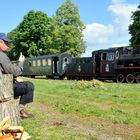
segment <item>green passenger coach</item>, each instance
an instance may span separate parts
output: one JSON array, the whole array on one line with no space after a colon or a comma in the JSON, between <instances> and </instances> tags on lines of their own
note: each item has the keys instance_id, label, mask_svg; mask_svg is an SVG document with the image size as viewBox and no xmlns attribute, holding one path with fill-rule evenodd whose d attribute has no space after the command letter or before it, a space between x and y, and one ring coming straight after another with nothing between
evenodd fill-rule
<instances>
[{"instance_id":1,"label":"green passenger coach","mask_svg":"<svg viewBox=\"0 0 140 140\"><path fill-rule=\"evenodd\" d=\"M25 62L23 66L23 71L22 76L28 76L34 78L36 77L34 76L46 76L48 78L59 79L63 79L65 75L66 66L71 60L71 55L64 53L60 54L58 54L48 55L41 56L30 58L26 58Z\"/></svg>"}]
</instances>

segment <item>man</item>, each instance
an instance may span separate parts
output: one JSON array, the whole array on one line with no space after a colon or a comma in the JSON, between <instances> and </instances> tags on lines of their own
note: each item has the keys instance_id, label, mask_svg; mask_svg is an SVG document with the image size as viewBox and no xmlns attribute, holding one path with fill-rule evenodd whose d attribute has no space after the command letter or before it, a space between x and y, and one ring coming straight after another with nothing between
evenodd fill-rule
<instances>
[{"instance_id":1,"label":"man","mask_svg":"<svg viewBox=\"0 0 140 140\"><path fill-rule=\"evenodd\" d=\"M9 48L9 42L11 42L11 40L4 34L6 33L0 33L0 70L1 70L3 74L13 74L14 79L15 78L19 76L22 72L23 66L23 62L24 64L25 58L23 54L22 56L22 52L16 64L12 64L12 63L9 58L6 54ZM19 105L19 109L20 117L24 119L25 118L31 118L34 116L31 114L29 114L25 112L25 105L34 101L33 100L34 87L32 83L27 81L28 82L20 82L14 81L13 85L14 91L14 98L18 98L20 95Z\"/></svg>"}]
</instances>

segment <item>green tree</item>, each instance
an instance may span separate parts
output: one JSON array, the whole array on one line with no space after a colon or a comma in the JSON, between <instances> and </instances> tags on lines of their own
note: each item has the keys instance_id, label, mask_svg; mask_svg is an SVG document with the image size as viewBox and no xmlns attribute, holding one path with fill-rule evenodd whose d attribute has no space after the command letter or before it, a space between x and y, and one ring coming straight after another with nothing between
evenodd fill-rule
<instances>
[{"instance_id":1,"label":"green tree","mask_svg":"<svg viewBox=\"0 0 140 140\"><path fill-rule=\"evenodd\" d=\"M44 13L40 11L36 11L30 10L26 16L25 14L23 21L12 31L7 35L12 39L11 50L9 53L9 55L10 57L15 59L18 58L20 52L24 52L23 53L26 57L35 56L46 54L49 52L48 40L49 36L49 28L51 19Z\"/></svg>"},{"instance_id":2,"label":"green tree","mask_svg":"<svg viewBox=\"0 0 140 140\"><path fill-rule=\"evenodd\" d=\"M79 56L83 53L85 52L86 45L83 39L83 34L82 32L85 27L83 23L80 19L80 17L78 9L71 1L72 0L66 0L66 2L64 3L57 9L56 14L53 19L54 20L56 21L56 25L53 33L54 35L53 42L56 42L52 45L56 47L53 48L59 49L57 50L61 53L66 52L71 54L74 56Z\"/></svg>"},{"instance_id":3,"label":"green tree","mask_svg":"<svg viewBox=\"0 0 140 140\"><path fill-rule=\"evenodd\" d=\"M132 13L131 20L132 18L132 24L129 25L129 33L131 34L130 45L135 48L139 46L140 46L140 4L138 7L138 11L137 9L136 11Z\"/></svg>"}]
</instances>

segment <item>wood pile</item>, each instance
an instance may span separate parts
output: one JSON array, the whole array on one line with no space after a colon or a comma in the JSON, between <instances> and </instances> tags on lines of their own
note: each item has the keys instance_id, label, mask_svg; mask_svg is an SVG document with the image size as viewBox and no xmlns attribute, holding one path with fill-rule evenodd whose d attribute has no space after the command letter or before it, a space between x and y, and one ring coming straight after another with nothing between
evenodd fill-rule
<instances>
[{"instance_id":1,"label":"wood pile","mask_svg":"<svg viewBox=\"0 0 140 140\"><path fill-rule=\"evenodd\" d=\"M11 124L9 122L9 117L5 117L0 123L0 140L31 140L31 136L25 131L24 132L24 128L21 126L11 126Z\"/></svg>"}]
</instances>

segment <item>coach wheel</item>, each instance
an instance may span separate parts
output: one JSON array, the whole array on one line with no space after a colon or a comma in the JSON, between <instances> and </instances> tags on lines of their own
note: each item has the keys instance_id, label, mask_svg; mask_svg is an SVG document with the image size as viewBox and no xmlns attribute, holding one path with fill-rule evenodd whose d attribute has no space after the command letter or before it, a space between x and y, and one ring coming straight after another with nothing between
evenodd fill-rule
<instances>
[{"instance_id":1,"label":"coach wheel","mask_svg":"<svg viewBox=\"0 0 140 140\"><path fill-rule=\"evenodd\" d=\"M32 75L29 77L34 78L35 78L35 75Z\"/></svg>"},{"instance_id":2,"label":"coach wheel","mask_svg":"<svg viewBox=\"0 0 140 140\"><path fill-rule=\"evenodd\" d=\"M118 74L117 77L117 82L119 83L123 83L125 78L124 79L124 75L122 74Z\"/></svg>"},{"instance_id":3,"label":"coach wheel","mask_svg":"<svg viewBox=\"0 0 140 140\"><path fill-rule=\"evenodd\" d=\"M139 73L136 77L136 82L139 83L140 83L140 75Z\"/></svg>"},{"instance_id":4,"label":"coach wheel","mask_svg":"<svg viewBox=\"0 0 140 140\"><path fill-rule=\"evenodd\" d=\"M67 76L67 80L70 80L72 78L69 76Z\"/></svg>"},{"instance_id":5,"label":"coach wheel","mask_svg":"<svg viewBox=\"0 0 140 140\"><path fill-rule=\"evenodd\" d=\"M135 78L133 74L128 74L126 78L126 82L129 83L133 83L135 80Z\"/></svg>"}]
</instances>

